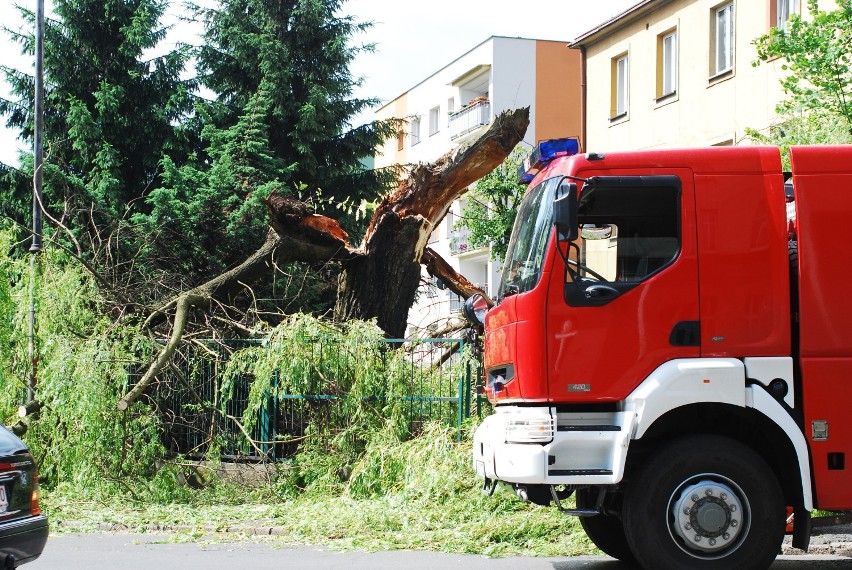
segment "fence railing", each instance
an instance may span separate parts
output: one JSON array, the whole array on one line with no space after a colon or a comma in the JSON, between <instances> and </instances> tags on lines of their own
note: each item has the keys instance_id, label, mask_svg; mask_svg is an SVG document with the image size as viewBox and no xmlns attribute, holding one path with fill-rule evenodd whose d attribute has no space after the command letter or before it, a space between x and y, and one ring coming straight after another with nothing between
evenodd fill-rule
<instances>
[{"instance_id":1,"label":"fence railing","mask_svg":"<svg viewBox=\"0 0 852 570\"><path fill-rule=\"evenodd\" d=\"M467 340L458 338L434 338L415 341L392 339L384 341L388 352L323 345L323 340L309 341L304 350L317 370L324 370L315 378L299 384L307 389L295 391L287 387L294 385L276 369L268 380L269 385L252 426L247 425L244 416L256 378L246 374L231 378L225 391L223 371L234 351L259 344L242 341L200 343L177 357L172 368L163 374L148 395L152 403L158 407L163 424L163 440L169 452L194 457L208 456L212 452L227 460L286 459L295 455L307 434L310 423L341 417L341 410L350 394L340 390L328 390L329 385L348 385L352 379L343 377L352 371L336 371L333 362L324 362L337 350L351 350L364 359L358 367L385 366L384 355L394 350L406 358L401 370L398 361L393 374L404 374L403 390L398 389L392 394L379 391L359 394L359 398L373 402L375 410L382 410L393 404L400 411L410 431L414 433L427 421L437 421L460 428L465 419L482 411L482 403L474 393L479 366L476 361L464 356ZM339 383L332 377L340 373ZM405 351L395 350L405 345Z\"/></svg>"}]
</instances>

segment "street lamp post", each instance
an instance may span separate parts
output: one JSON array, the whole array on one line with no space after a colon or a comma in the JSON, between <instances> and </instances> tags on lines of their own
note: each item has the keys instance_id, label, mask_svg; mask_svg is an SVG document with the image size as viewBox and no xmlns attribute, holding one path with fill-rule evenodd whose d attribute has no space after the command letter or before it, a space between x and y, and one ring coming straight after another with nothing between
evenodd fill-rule
<instances>
[{"instance_id":1,"label":"street lamp post","mask_svg":"<svg viewBox=\"0 0 852 570\"><path fill-rule=\"evenodd\" d=\"M31 246L29 250L31 255L30 305L29 318L29 354L31 366L28 384L28 401L33 401L35 397L35 387L37 378L38 362L35 344L36 317L35 285L37 274L36 259L42 248L42 225L43 147L44 83L44 0L36 0L35 65L34 153L33 200L33 233Z\"/></svg>"}]
</instances>

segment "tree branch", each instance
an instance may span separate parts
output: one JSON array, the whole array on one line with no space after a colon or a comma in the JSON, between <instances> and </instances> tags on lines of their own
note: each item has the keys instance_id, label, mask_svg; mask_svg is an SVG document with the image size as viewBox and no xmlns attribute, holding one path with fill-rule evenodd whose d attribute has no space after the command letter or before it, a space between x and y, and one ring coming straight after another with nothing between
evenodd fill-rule
<instances>
[{"instance_id":1,"label":"tree branch","mask_svg":"<svg viewBox=\"0 0 852 570\"><path fill-rule=\"evenodd\" d=\"M194 288L175 297L151 313L144 323L145 328L149 329L165 320L169 312L176 311L169 340L137 384L116 404L120 410L125 410L140 397L158 374L168 365L183 337L191 308L208 308L213 300L223 299L256 280L271 269L273 265L293 261L325 261L352 258L355 254L342 240L327 238L323 244L314 244L270 231L264 244L241 264Z\"/></svg>"},{"instance_id":2,"label":"tree branch","mask_svg":"<svg viewBox=\"0 0 852 570\"><path fill-rule=\"evenodd\" d=\"M494 306L494 302L490 298L485 291L471 283L467 278L455 271L451 265L432 249L427 247L422 256L421 262L426 268L429 275L441 279L451 291L465 299L476 293L481 295L487 300L489 307Z\"/></svg>"}]
</instances>

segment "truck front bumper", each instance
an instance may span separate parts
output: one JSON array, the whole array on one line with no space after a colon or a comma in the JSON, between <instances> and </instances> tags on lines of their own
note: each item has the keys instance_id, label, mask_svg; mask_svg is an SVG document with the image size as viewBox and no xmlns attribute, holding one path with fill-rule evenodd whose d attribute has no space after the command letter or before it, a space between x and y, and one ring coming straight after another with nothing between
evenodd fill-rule
<instances>
[{"instance_id":1,"label":"truck front bumper","mask_svg":"<svg viewBox=\"0 0 852 570\"><path fill-rule=\"evenodd\" d=\"M621 481L635 417L633 411L583 414L557 414L554 408L549 411L554 421L553 437L549 442L533 443L506 442L506 426L508 421L524 414L526 408L501 410L485 419L474 434L473 466L479 476L489 480L497 480L509 483L556 485L611 485Z\"/></svg>"}]
</instances>

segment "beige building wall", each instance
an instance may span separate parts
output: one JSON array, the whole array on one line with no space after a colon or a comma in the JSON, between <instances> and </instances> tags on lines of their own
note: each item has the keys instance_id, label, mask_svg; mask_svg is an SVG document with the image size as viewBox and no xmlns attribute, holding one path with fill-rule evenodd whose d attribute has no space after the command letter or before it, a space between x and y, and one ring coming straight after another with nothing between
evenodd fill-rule
<instances>
[{"instance_id":1,"label":"beige building wall","mask_svg":"<svg viewBox=\"0 0 852 570\"><path fill-rule=\"evenodd\" d=\"M752 65L758 59L753 40L767 32L776 21L777 0L644 0L621 16L575 40L571 46L585 50L587 75L586 113L587 150L596 152L682 146L702 146L724 144L748 144L746 128L764 131L777 121L775 109L783 94L779 81L783 72L781 60ZM733 66L728 72L716 74L714 69L716 9L733 3L734 38ZM662 98L660 90L662 58L661 39L673 31L677 34L676 92ZM624 54L628 55L627 85L627 111L619 116L614 109L614 94L616 87L616 61ZM792 5L801 11L802 1ZM822 1L830 8L834 2Z\"/></svg>"},{"instance_id":2,"label":"beige building wall","mask_svg":"<svg viewBox=\"0 0 852 570\"><path fill-rule=\"evenodd\" d=\"M396 164L408 164L408 155L407 150L410 146L406 139L407 133L407 129L403 126L396 138L389 139L380 147L375 159L375 168L381 168ZM404 93L394 100L376 111L376 120L384 120L394 118L404 118L409 117L407 93Z\"/></svg>"}]
</instances>

